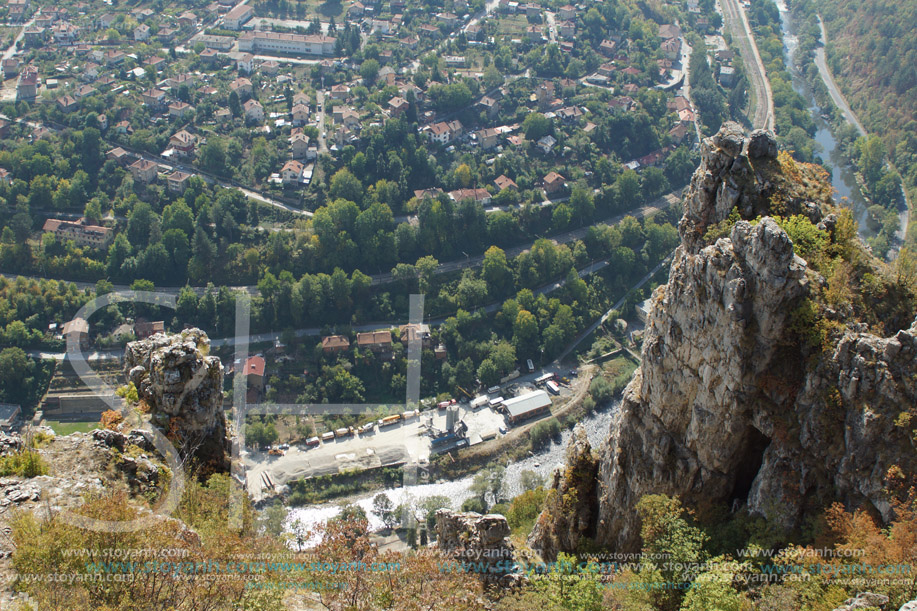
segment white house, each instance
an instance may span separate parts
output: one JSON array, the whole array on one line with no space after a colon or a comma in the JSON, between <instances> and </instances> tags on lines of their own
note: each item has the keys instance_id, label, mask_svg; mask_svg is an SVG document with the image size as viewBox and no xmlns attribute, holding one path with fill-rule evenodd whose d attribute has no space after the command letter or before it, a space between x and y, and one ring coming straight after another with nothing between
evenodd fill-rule
<instances>
[{"instance_id":1,"label":"white house","mask_svg":"<svg viewBox=\"0 0 917 611\"><path fill-rule=\"evenodd\" d=\"M264 118L264 110L262 105L256 100L248 100L243 104L245 118L247 122L261 122Z\"/></svg>"},{"instance_id":2,"label":"white house","mask_svg":"<svg viewBox=\"0 0 917 611\"><path fill-rule=\"evenodd\" d=\"M281 176L282 180L285 185L292 184L298 184L301 179L303 171L305 166L300 162L296 160L291 160L286 162L281 171Z\"/></svg>"}]
</instances>

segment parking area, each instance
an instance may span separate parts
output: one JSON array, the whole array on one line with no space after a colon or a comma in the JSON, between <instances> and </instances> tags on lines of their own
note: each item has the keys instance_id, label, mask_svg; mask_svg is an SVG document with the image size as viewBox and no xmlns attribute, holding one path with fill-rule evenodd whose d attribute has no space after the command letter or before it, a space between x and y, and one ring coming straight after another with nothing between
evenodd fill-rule
<instances>
[{"instance_id":1,"label":"parking area","mask_svg":"<svg viewBox=\"0 0 917 611\"><path fill-rule=\"evenodd\" d=\"M276 490L293 480L330 474L355 469L359 470L429 460L432 446L431 428L438 432L445 432L447 425L447 410L434 409L384 427L375 426L370 432L334 439L313 447L302 445L289 447L282 455L270 455L265 451L246 449L241 455L246 468L246 480L248 489L256 501L266 494L271 494L271 485ZM499 434L500 429L507 427L505 417L490 407L472 410L467 402L456 406L458 410L456 422L463 421L467 428L466 435L472 445Z\"/></svg>"},{"instance_id":2,"label":"parking area","mask_svg":"<svg viewBox=\"0 0 917 611\"><path fill-rule=\"evenodd\" d=\"M352 470L360 470L427 461L435 451L454 447L458 438L444 444L433 444L433 436L446 433L448 409L432 409L383 427L377 425L370 431L333 439L312 447L298 445L285 450L282 455L270 455L266 452L246 449L242 454L248 490L256 501L279 490L293 480L337 473ZM489 400L502 396L507 399L537 390L535 380L545 374L537 372L516 379L489 393L487 405L473 409L469 401L456 403L453 408L457 410L455 424L464 423L464 444L474 445L498 438L512 427L504 413L489 404ZM558 394L551 394L555 400L571 393L567 384L560 384ZM543 389L547 386L542 383L537 386ZM556 372L560 380L562 372Z\"/></svg>"}]
</instances>

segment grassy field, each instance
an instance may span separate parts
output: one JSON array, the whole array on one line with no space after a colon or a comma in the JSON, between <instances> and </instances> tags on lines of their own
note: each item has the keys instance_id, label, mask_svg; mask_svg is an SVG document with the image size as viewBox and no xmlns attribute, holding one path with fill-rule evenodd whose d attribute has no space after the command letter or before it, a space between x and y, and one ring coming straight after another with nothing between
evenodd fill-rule
<instances>
[{"instance_id":1,"label":"grassy field","mask_svg":"<svg viewBox=\"0 0 917 611\"><path fill-rule=\"evenodd\" d=\"M511 16L502 16L496 20L498 24L498 34L514 36L524 35L527 29L530 24L525 16L517 15Z\"/></svg>"},{"instance_id":2,"label":"grassy field","mask_svg":"<svg viewBox=\"0 0 917 611\"><path fill-rule=\"evenodd\" d=\"M45 423L53 429L56 434L64 436L76 432L88 432L98 427L98 422L66 422L45 420Z\"/></svg>"},{"instance_id":3,"label":"grassy field","mask_svg":"<svg viewBox=\"0 0 917 611\"><path fill-rule=\"evenodd\" d=\"M605 377L611 382L615 392L619 392L630 380L638 365L633 359L628 356L620 356L605 362L602 366L602 370Z\"/></svg>"}]
</instances>

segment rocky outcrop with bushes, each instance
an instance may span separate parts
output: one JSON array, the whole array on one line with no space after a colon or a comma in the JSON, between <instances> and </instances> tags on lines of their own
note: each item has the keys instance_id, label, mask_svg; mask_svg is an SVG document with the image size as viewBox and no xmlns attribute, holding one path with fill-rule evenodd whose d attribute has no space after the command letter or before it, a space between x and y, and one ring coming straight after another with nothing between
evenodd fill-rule
<instances>
[{"instance_id":1,"label":"rocky outcrop with bushes","mask_svg":"<svg viewBox=\"0 0 917 611\"><path fill-rule=\"evenodd\" d=\"M543 558L555 560L559 551L576 550L583 538L595 537L595 526L598 509L596 491L599 462L590 445L584 427L579 423L574 429L572 438L567 449L565 468L554 471L544 510L537 521L530 537L534 550L540 553Z\"/></svg>"},{"instance_id":2,"label":"rocky outcrop with bushes","mask_svg":"<svg viewBox=\"0 0 917 611\"><path fill-rule=\"evenodd\" d=\"M209 356L209 338L200 329L189 329L174 335L156 334L146 339L129 343L125 350L124 369L129 381L133 383L141 400L149 409L152 423L160 427L176 446L183 458L195 460L203 473L228 472L230 449L222 403L223 367L218 357Z\"/></svg>"},{"instance_id":3,"label":"rocky outcrop with bushes","mask_svg":"<svg viewBox=\"0 0 917 611\"><path fill-rule=\"evenodd\" d=\"M575 515L542 515L556 525L540 525L531 542L534 547L571 552L577 538L559 536L574 522L582 532L594 532L598 543L620 550L638 550L641 526L634 507L647 494L678 496L686 506L721 504L766 517L776 528L795 529L833 501L868 510L886 521L894 517L890 494L911 485L917 469L917 375L917 326L913 282L872 257L857 239L850 215L833 207L823 173L777 152L771 135L759 131L747 139L737 125L728 123L702 146L702 161L685 196L684 215L679 226L682 242L672 262L668 283L653 294L642 351L642 365L627 388L606 444L599 451L598 483L592 501L578 499Z\"/></svg>"}]
</instances>

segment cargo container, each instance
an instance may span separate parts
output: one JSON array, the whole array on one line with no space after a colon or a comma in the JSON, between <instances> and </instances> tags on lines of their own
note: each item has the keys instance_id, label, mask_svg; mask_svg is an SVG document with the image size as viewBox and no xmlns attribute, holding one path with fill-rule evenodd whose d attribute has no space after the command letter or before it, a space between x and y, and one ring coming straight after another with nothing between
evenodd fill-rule
<instances>
[{"instance_id":1,"label":"cargo container","mask_svg":"<svg viewBox=\"0 0 917 611\"><path fill-rule=\"evenodd\" d=\"M334 433L335 437L341 438L342 437L350 436L352 433L351 429L345 427L337 429Z\"/></svg>"}]
</instances>

